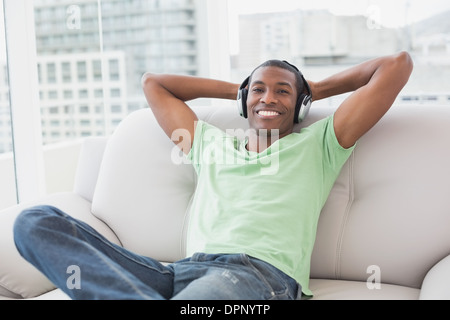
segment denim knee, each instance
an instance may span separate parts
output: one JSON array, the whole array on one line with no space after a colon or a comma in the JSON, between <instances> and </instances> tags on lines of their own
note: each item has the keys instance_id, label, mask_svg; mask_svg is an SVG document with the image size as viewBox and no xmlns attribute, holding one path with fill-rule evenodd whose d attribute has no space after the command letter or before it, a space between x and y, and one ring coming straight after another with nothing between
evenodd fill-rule
<instances>
[{"instance_id":1,"label":"denim knee","mask_svg":"<svg viewBox=\"0 0 450 320\"><path fill-rule=\"evenodd\" d=\"M16 244L21 240L32 237L34 229L39 226L39 222L44 218L47 218L56 215L56 208L50 206L44 205L40 205L25 209L19 213L14 222L13 229L14 242L15 240Z\"/></svg>"}]
</instances>

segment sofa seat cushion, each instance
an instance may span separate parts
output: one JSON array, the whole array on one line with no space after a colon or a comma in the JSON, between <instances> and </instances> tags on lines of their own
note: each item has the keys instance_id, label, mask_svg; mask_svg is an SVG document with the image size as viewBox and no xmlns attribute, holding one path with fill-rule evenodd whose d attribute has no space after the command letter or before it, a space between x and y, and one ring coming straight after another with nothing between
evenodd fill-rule
<instances>
[{"instance_id":1,"label":"sofa seat cushion","mask_svg":"<svg viewBox=\"0 0 450 320\"><path fill-rule=\"evenodd\" d=\"M310 300L417 300L419 297L420 291L419 289L396 285L382 283L379 288L373 286L373 284L360 281L328 280L329 279L310 279L310 287L314 294L313 298Z\"/></svg>"}]
</instances>

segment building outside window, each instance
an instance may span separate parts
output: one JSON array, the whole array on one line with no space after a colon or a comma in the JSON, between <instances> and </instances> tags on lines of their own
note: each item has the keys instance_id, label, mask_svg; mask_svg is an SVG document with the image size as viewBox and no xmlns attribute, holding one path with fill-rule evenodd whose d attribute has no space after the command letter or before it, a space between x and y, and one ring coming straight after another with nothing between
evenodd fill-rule
<instances>
[{"instance_id":1,"label":"building outside window","mask_svg":"<svg viewBox=\"0 0 450 320\"><path fill-rule=\"evenodd\" d=\"M261 0L256 7L254 0L241 1L235 0L228 0L230 11L234 18L234 27L230 25L233 79L244 79L254 66L269 58L280 58L285 59L297 65L308 79L319 80L326 76L368 59L406 49L412 55L414 62L414 71L409 82L399 97L397 103L423 103L448 104L450 71L450 26L448 18L450 14L450 3L439 0L412 0L392 1L378 0L354 1L350 0L336 1L291 1L279 0L276 4ZM341 96L321 103L336 105L346 96Z\"/></svg>"}]
</instances>

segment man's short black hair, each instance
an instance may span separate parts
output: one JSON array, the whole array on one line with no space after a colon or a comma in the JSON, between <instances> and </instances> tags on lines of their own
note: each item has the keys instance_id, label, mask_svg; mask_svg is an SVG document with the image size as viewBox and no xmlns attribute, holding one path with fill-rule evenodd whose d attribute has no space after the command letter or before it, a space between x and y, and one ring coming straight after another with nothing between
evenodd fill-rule
<instances>
[{"instance_id":1,"label":"man's short black hair","mask_svg":"<svg viewBox=\"0 0 450 320\"><path fill-rule=\"evenodd\" d=\"M295 75L296 79L296 87L298 95L299 96L303 93L304 89L304 82L303 77L301 73L298 68L291 64L286 61L274 59L272 59L264 62L260 65L254 69L250 76L249 80L249 84L251 83L254 72L259 69L265 67L276 67L281 68L287 70L291 72Z\"/></svg>"}]
</instances>

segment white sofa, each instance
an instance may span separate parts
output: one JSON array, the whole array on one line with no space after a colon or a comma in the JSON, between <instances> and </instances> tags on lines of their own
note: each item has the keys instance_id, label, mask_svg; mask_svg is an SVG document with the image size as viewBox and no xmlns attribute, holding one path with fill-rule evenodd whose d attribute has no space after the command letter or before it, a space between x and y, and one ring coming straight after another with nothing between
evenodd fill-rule
<instances>
[{"instance_id":1,"label":"white sofa","mask_svg":"<svg viewBox=\"0 0 450 320\"><path fill-rule=\"evenodd\" d=\"M321 214L312 261L310 286L314 293L314 299L336 299L340 300L361 299L450 299L450 108L424 105L408 106L395 105L381 121L360 140L354 152L342 171ZM113 241L142 254L167 262L178 260L184 256L185 236L190 200L195 191L196 179L195 173L189 164L176 163L180 158L173 143L168 139L157 124L149 108L134 112L125 119L110 138L88 138L83 145L73 192L55 194L31 203L24 203L0 212L0 299L67 299L66 295L54 286L33 267L20 257L13 244L12 227L16 215L25 207L37 204L52 204L89 223ZM236 107L231 106L218 108L196 107L199 117L224 129L247 128L247 121L239 116ZM309 116L296 130L332 113L333 108L313 106Z\"/></svg>"}]
</instances>

